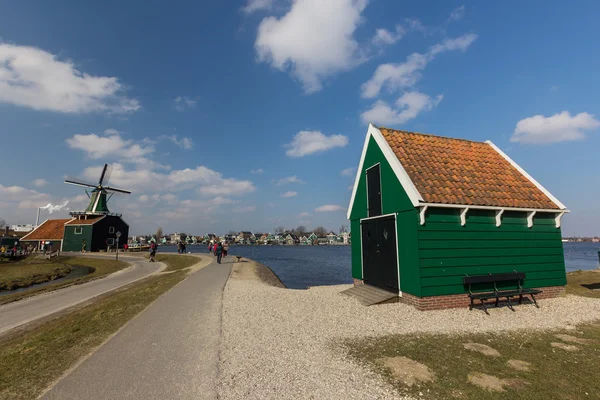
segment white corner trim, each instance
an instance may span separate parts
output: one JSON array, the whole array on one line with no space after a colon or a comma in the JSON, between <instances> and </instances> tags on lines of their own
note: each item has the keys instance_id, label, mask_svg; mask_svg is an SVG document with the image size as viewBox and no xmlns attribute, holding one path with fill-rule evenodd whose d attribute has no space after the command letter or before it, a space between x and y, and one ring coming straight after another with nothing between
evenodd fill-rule
<instances>
[{"instance_id":1,"label":"white corner trim","mask_svg":"<svg viewBox=\"0 0 600 400\"><path fill-rule=\"evenodd\" d=\"M357 169L354 184L350 201L347 213L347 219L350 219L350 217L355 199L361 175L363 168L368 146L371 135L370 131L372 125L370 123L365 139L358 168Z\"/></svg>"},{"instance_id":2,"label":"white corner trim","mask_svg":"<svg viewBox=\"0 0 600 400\"><path fill-rule=\"evenodd\" d=\"M466 224L466 217L468 210L469 212L469 207L463 208L460 214L461 224L461 226L465 226Z\"/></svg>"},{"instance_id":3,"label":"white corner trim","mask_svg":"<svg viewBox=\"0 0 600 400\"><path fill-rule=\"evenodd\" d=\"M555 224L556 228L560 228L561 226L561 219L565 213L564 211L559 213L558 213L555 218Z\"/></svg>"},{"instance_id":4,"label":"white corner trim","mask_svg":"<svg viewBox=\"0 0 600 400\"><path fill-rule=\"evenodd\" d=\"M499 209L501 210L496 210L495 218L496 222L496 226L499 227L501 226L501 221L502 221L501 217L505 210L503 209Z\"/></svg>"},{"instance_id":5,"label":"white corner trim","mask_svg":"<svg viewBox=\"0 0 600 400\"><path fill-rule=\"evenodd\" d=\"M533 225L533 219L536 213L536 211L531 211L527 213L527 224L528 228L531 228Z\"/></svg>"},{"instance_id":6,"label":"white corner trim","mask_svg":"<svg viewBox=\"0 0 600 400\"><path fill-rule=\"evenodd\" d=\"M420 208L419 216L420 218L420 225L424 225L425 223L425 214L428 208L428 206L426 205L421 207Z\"/></svg>"},{"instance_id":7,"label":"white corner trim","mask_svg":"<svg viewBox=\"0 0 600 400\"><path fill-rule=\"evenodd\" d=\"M392 150L387 141L383 136L381 132L378 128L371 124L369 127L369 131L375 140L391 167L414 207L418 207L420 202L424 201L414 184L400 162L398 158Z\"/></svg>"},{"instance_id":8,"label":"white corner trim","mask_svg":"<svg viewBox=\"0 0 600 400\"><path fill-rule=\"evenodd\" d=\"M513 160L493 143L489 139L485 142L489 145L505 159L523 175L527 178L540 190L554 203L562 210L566 209L566 206L562 203L546 189L530 175Z\"/></svg>"}]
</instances>

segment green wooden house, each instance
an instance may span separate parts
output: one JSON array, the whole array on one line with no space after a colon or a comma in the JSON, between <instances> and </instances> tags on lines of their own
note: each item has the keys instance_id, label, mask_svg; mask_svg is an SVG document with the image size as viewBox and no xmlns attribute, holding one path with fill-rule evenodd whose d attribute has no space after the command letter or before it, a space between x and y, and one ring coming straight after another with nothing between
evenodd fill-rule
<instances>
[{"instance_id":1,"label":"green wooden house","mask_svg":"<svg viewBox=\"0 0 600 400\"><path fill-rule=\"evenodd\" d=\"M560 294L566 282L560 223L566 207L547 190L491 142L478 142L379 128L371 124L368 129L354 185L347 216L356 239L352 243L352 274L356 284L365 283L396 292L403 300L423 309L467 305L467 289L463 284L463 276L517 271L526 273L524 287L543 288L547 297Z\"/></svg>"}]
</instances>

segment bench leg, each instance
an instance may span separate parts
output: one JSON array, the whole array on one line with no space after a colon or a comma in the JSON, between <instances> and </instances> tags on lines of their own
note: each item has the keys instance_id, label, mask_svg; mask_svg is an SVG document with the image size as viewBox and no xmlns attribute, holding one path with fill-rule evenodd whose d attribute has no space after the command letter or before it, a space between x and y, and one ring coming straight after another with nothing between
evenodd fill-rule
<instances>
[{"instance_id":1,"label":"bench leg","mask_svg":"<svg viewBox=\"0 0 600 400\"><path fill-rule=\"evenodd\" d=\"M470 298L469 312L470 311L473 309L474 303L474 299L472 298Z\"/></svg>"},{"instance_id":2,"label":"bench leg","mask_svg":"<svg viewBox=\"0 0 600 400\"><path fill-rule=\"evenodd\" d=\"M519 297L519 301L518 303L519 305L522 304L523 296L523 294L520 294Z\"/></svg>"},{"instance_id":3,"label":"bench leg","mask_svg":"<svg viewBox=\"0 0 600 400\"><path fill-rule=\"evenodd\" d=\"M533 301L535 306L537 307L535 308L540 308L536 301L536 300L533 294L530 294L531 297Z\"/></svg>"},{"instance_id":4,"label":"bench leg","mask_svg":"<svg viewBox=\"0 0 600 400\"><path fill-rule=\"evenodd\" d=\"M483 310L488 316L489 314L489 313L486 307L485 303L483 299L480 299Z\"/></svg>"},{"instance_id":5,"label":"bench leg","mask_svg":"<svg viewBox=\"0 0 600 400\"><path fill-rule=\"evenodd\" d=\"M510 297L506 297L508 304L509 308L514 312L515 311L513 307L511 302Z\"/></svg>"},{"instance_id":6,"label":"bench leg","mask_svg":"<svg viewBox=\"0 0 600 400\"><path fill-rule=\"evenodd\" d=\"M498 307L499 303L499 297L496 297L495 306L496 307Z\"/></svg>"}]
</instances>

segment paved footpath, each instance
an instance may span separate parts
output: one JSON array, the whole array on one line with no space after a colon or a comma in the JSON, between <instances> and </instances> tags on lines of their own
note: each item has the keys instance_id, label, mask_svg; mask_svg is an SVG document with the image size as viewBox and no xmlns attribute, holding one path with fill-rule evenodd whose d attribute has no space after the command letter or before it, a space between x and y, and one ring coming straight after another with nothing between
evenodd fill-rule
<instances>
[{"instance_id":1,"label":"paved footpath","mask_svg":"<svg viewBox=\"0 0 600 400\"><path fill-rule=\"evenodd\" d=\"M53 387L42 399L78 400L83 399L103 400L126 399L216 399L219 362L219 346L221 331L222 293L232 267L233 257L228 257L220 265L214 262L189 276L181 283L158 299L143 312L131 321L111 339Z\"/></svg>"},{"instance_id":2,"label":"paved footpath","mask_svg":"<svg viewBox=\"0 0 600 400\"><path fill-rule=\"evenodd\" d=\"M141 279L160 271L167 267L162 263L151 263L141 257L129 256L120 256L121 260L133 264L133 266L107 276L101 279L97 279L87 283L71 286L0 306L0 335L14 328L60 311L105 293ZM92 258L102 258L98 256Z\"/></svg>"}]
</instances>

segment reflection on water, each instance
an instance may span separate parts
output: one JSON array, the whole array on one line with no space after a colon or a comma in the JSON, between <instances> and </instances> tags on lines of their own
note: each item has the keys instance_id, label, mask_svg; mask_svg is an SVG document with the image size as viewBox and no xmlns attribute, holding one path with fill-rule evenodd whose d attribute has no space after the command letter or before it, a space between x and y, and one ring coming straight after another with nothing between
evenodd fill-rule
<instances>
[{"instance_id":1,"label":"reflection on water","mask_svg":"<svg viewBox=\"0 0 600 400\"><path fill-rule=\"evenodd\" d=\"M4 295L9 294L17 293L36 288L38 288L57 283L63 281L72 279L84 276L89 274L93 272L94 268L89 267L85 266L72 266L71 272L63 277L50 281L32 285L27 287L17 289L8 291L0 291L0 296Z\"/></svg>"},{"instance_id":2,"label":"reflection on water","mask_svg":"<svg viewBox=\"0 0 600 400\"><path fill-rule=\"evenodd\" d=\"M238 255L255 260L271 268L288 288L304 289L311 286L343 284L352 283L351 268L351 246L262 246L230 246L230 254ZM598 250L600 250L600 244L594 243L564 243L564 253L567 272L579 269L593 269L598 268ZM187 246L188 251L208 254L206 245ZM177 252L176 246L159 246L159 252Z\"/></svg>"}]
</instances>

